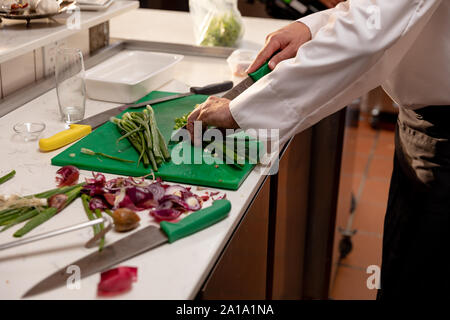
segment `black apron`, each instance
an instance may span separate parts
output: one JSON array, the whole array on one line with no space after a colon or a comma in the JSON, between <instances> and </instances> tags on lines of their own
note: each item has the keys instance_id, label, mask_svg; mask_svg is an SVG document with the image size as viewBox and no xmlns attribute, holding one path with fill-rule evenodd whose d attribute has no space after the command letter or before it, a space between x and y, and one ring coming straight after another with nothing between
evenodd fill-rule
<instances>
[{"instance_id":1,"label":"black apron","mask_svg":"<svg viewBox=\"0 0 450 320\"><path fill-rule=\"evenodd\" d=\"M381 280L377 298L381 300L404 299L450 299L450 150L450 106L433 106L416 110L400 109L396 128L394 166L389 193L389 197L384 226Z\"/></svg>"}]
</instances>

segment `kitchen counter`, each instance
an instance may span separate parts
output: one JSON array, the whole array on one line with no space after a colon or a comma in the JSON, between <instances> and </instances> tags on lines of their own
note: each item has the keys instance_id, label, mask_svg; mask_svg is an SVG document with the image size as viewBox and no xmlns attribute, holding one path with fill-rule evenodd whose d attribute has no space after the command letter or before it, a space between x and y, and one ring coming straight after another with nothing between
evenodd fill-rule
<instances>
[{"instance_id":1,"label":"kitchen counter","mask_svg":"<svg viewBox=\"0 0 450 320\"><path fill-rule=\"evenodd\" d=\"M110 34L111 38L131 40L140 40L188 44L193 45L195 42L191 17L188 13L184 12L171 11L148 9L139 9L119 16L111 20L110 29ZM290 23L286 20L247 17L243 17L245 33L239 47L245 49L260 50L265 41L266 36L270 33Z\"/></svg>"},{"instance_id":2,"label":"kitchen counter","mask_svg":"<svg viewBox=\"0 0 450 320\"><path fill-rule=\"evenodd\" d=\"M103 11L80 11L80 28L67 28L66 23L67 19L71 17L72 13L66 13L56 16L51 19L41 19L31 20L30 27L27 28L24 20L15 20L3 19L0 25L0 63L4 62L33 50L47 45L65 38L78 32L109 20L116 16L139 7L139 1L116 0L109 8ZM76 19L74 15L73 22Z\"/></svg>"},{"instance_id":3,"label":"kitchen counter","mask_svg":"<svg viewBox=\"0 0 450 320\"><path fill-rule=\"evenodd\" d=\"M164 245L120 264L138 267L138 279L131 291L116 298L123 299L193 299L197 294L266 177L256 167L237 191L225 191L233 206L228 218L207 229L169 245ZM19 121L42 121L48 125L42 137L48 137L64 128L58 117L56 91L52 90L16 110L0 118L2 156L0 160L0 176L14 168L18 173L13 179L0 186L0 194L30 194L55 187L55 174L58 168L50 165L50 159L64 149L46 153L39 152L37 142L23 142L12 132L12 126ZM0 299L18 299L31 287L48 275L96 249L84 249L83 244L90 238L91 228L6 250L0 252ZM192 44L192 27L187 13L140 9L128 13L111 21L111 37L157 41L163 40ZM175 80L159 90L184 92L189 85L199 85L231 79L231 73L223 59L206 59L192 57L184 60L176 70ZM285 25L286 21L244 18L247 33L242 45L260 49L268 32ZM81 289L70 290L64 287L33 297L40 299L95 299L99 273L81 280ZM81 202L77 200L62 212L31 232L29 236L60 228L87 220ZM117 104L87 100L86 117L108 109ZM0 234L0 243L11 241L16 227ZM144 211L141 215L141 229L153 221ZM107 236L107 244L111 243L125 235L112 232ZM83 170L80 178L89 177L91 173ZM114 175L106 175L108 179Z\"/></svg>"}]
</instances>

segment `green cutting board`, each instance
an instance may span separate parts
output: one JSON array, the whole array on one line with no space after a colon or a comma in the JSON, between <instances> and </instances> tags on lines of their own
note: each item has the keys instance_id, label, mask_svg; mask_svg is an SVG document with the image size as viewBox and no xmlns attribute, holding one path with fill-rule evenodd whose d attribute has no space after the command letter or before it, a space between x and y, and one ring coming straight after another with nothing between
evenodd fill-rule
<instances>
[{"instance_id":1,"label":"green cutting board","mask_svg":"<svg viewBox=\"0 0 450 320\"><path fill-rule=\"evenodd\" d=\"M144 176L152 172L151 167L145 168L142 163L137 166L139 155L126 138L117 143L115 141L121 136L114 123L108 122L101 126L85 137L50 160L52 164L58 166L73 165L81 169L137 177ZM217 168L214 164L203 163L199 164L176 164L171 161L161 165L155 175L167 181L214 187L226 189L237 190L253 168L254 164L246 163L241 171L227 164L219 164ZM196 105L205 101L208 97L204 95L194 95L153 105L158 126L167 142L169 141L173 131L174 119L192 111ZM137 161L134 163L126 163L101 157L87 155L80 152L81 148L85 148L122 158ZM142 98L139 102L176 94L167 92L154 91ZM194 147L189 144L188 148L191 148L191 155L202 150ZM180 148L182 143L169 145L170 152L173 148ZM145 108L123 111L139 111Z\"/></svg>"}]
</instances>

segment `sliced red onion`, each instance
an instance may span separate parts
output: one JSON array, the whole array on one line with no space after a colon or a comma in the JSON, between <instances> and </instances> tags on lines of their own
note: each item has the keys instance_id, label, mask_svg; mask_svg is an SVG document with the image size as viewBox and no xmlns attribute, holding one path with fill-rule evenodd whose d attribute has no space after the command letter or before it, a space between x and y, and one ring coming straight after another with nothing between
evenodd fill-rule
<instances>
[{"instance_id":1,"label":"sliced red onion","mask_svg":"<svg viewBox=\"0 0 450 320\"><path fill-rule=\"evenodd\" d=\"M190 196L192 197L188 197L185 201L188 206L188 207L190 211L196 211L200 209L201 207L201 203L197 197L198 196Z\"/></svg>"},{"instance_id":2,"label":"sliced red onion","mask_svg":"<svg viewBox=\"0 0 450 320\"><path fill-rule=\"evenodd\" d=\"M146 187L146 189L153 194L153 199L154 199L158 201L164 196L165 192L165 190L161 183L153 183Z\"/></svg>"},{"instance_id":3,"label":"sliced red onion","mask_svg":"<svg viewBox=\"0 0 450 320\"><path fill-rule=\"evenodd\" d=\"M98 197L94 197L90 200L89 204L89 208L94 211L98 209L103 210L108 209L108 207L104 200Z\"/></svg>"},{"instance_id":4,"label":"sliced red onion","mask_svg":"<svg viewBox=\"0 0 450 320\"><path fill-rule=\"evenodd\" d=\"M105 194L105 190L104 188L100 186L96 186L95 184L88 184L83 187L82 192L89 195L90 196L101 195Z\"/></svg>"},{"instance_id":5,"label":"sliced red onion","mask_svg":"<svg viewBox=\"0 0 450 320\"><path fill-rule=\"evenodd\" d=\"M126 266L112 269L101 273L101 277L100 281L98 285L97 292L98 296L112 296L127 292L127 291L131 290L132 283L137 281L137 267L124 267Z\"/></svg>"},{"instance_id":6,"label":"sliced red onion","mask_svg":"<svg viewBox=\"0 0 450 320\"><path fill-rule=\"evenodd\" d=\"M150 211L150 215L151 215L158 220L163 220L168 221L173 220L177 218L181 215L182 212L179 210L173 208L170 208L166 209L157 209Z\"/></svg>"},{"instance_id":7,"label":"sliced red onion","mask_svg":"<svg viewBox=\"0 0 450 320\"><path fill-rule=\"evenodd\" d=\"M153 199L151 199L144 201L139 204L139 208L144 209L149 209L154 208L159 206L159 202L157 200Z\"/></svg>"},{"instance_id":8,"label":"sliced red onion","mask_svg":"<svg viewBox=\"0 0 450 320\"><path fill-rule=\"evenodd\" d=\"M139 204L140 203L146 200L153 199L153 194L146 189L141 187L133 187L126 189L126 194L134 204L138 206Z\"/></svg>"},{"instance_id":9,"label":"sliced red onion","mask_svg":"<svg viewBox=\"0 0 450 320\"><path fill-rule=\"evenodd\" d=\"M183 193L188 193L189 191L184 187L180 185L170 185L165 191L165 195L174 195L180 197L184 196L183 195Z\"/></svg>"},{"instance_id":10,"label":"sliced red onion","mask_svg":"<svg viewBox=\"0 0 450 320\"><path fill-rule=\"evenodd\" d=\"M56 181L58 183L58 187L69 186L74 185L78 182L79 176L79 169L74 166L72 166L68 165L70 166L65 166L59 169L56 173L57 174Z\"/></svg>"},{"instance_id":11,"label":"sliced red onion","mask_svg":"<svg viewBox=\"0 0 450 320\"><path fill-rule=\"evenodd\" d=\"M130 209L134 211L138 211L140 210L132 201L129 196L125 195L118 205L117 208L126 208Z\"/></svg>"},{"instance_id":12,"label":"sliced red onion","mask_svg":"<svg viewBox=\"0 0 450 320\"><path fill-rule=\"evenodd\" d=\"M219 200L226 199L226 193L225 193L220 196L216 198L214 198L212 197L213 202L214 201Z\"/></svg>"},{"instance_id":13,"label":"sliced red onion","mask_svg":"<svg viewBox=\"0 0 450 320\"><path fill-rule=\"evenodd\" d=\"M104 193L104 197L106 201L110 206L114 206L115 201L116 197L116 195L111 193Z\"/></svg>"},{"instance_id":14,"label":"sliced red onion","mask_svg":"<svg viewBox=\"0 0 450 320\"><path fill-rule=\"evenodd\" d=\"M185 211L189 210L189 205L181 198L177 196L173 195L165 195L160 201L161 206L164 202L165 202L169 201L181 209Z\"/></svg>"}]
</instances>

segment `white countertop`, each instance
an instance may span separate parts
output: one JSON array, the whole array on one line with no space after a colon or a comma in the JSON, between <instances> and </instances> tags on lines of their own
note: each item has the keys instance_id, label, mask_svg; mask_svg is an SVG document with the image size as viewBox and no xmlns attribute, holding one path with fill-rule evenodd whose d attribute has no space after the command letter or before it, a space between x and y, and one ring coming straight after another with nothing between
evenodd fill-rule
<instances>
[{"instance_id":1,"label":"white countertop","mask_svg":"<svg viewBox=\"0 0 450 320\"><path fill-rule=\"evenodd\" d=\"M28 29L24 20L12 20L4 19L0 26L0 63L7 61L13 58L67 37L78 32L109 20L114 17L127 11L135 9L139 7L139 1L132 1L116 0L109 8L103 11L81 11L80 16L80 29L69 29L66 25L66 19L71 15L67 14L62 14L51 19L43 19L31 20L31 24Z\"/></svg>"},{"instance_id":2,"label":"white countertop","mask_svg":"<svg viewBox=\"0 0 450 320\"><path fill-rule=\"evenodd\" d=\"M187 44L191 45L195 44L192 22L190 15L184 12L148 9L140 9L126 13L111 20L110 25L110 35L112 38L123 39L142 40L164 42ZM290 23L286 20L247 17L243 17L245 31L244 36L239 46L241 48L255 50L260 50L265 41L265 37L270 33Z\"/></svg>"},{"instance_id":3,"label":"white countertop","mask_svg":"<svg viewBox=\"0 0 450 320\"><path fill-rule=\"evenodd\" d=\"M167 244L140 255L125 262L120 265L138 267L138 279L130 292L116 297L120 299L190 299L194 298L262 182L264 177L258 167L251 172L238 191L225 191L232 204L232 209L228 218L200 232L171 244ZM55 174L58 168L50 165L50 159L63 150L46 153L39 152L37 142L23 142L13 133L12 126L19 121L41 121L46 123L47 127L42 137L48 137L65 128L58 118L56 91L52 90L0 119L0 148L2 152L0 159L0 176L14 169L18 172L13 179L0 186L0 194L18 193L22 195L39 192L55 187ZM96 250L82 247L92 232L91 228L6 250L0 252L0 299L18 299L35 284L58 269ZM160 89L170 91L185 91L188 85L198 85L230 79L231 75L225 60L187 57L176 67L175 80ZM59 214L28 234L30 236L81 222L87 220L79 198ZM99 273L81 280L81 290L70 290L64 287L33 297L39 299L95 299ZM118 29L126 29L131 37L138 34L141 26L136 17L151 25L162 12L154 10L138 10L125 15L128 19L116 19L111 23L114 36ZM108 109L116 105L111 103L87 100L86 117ZM177 18L188 15L181 13L165 14L165 24L180 26L181 20ZM0 234L0 244L15 240L12 236L17 226ZM110 232L107 237L107 245L127 235ZM141 217L141 228L153 222L148 213L142 212ZM189 20L185 19L184 31L187 37L191 30ZM148 35L147 40L157 40L161 33L155 32ZM262 29L258 29L261 33L258 37L260 47L264 38ZM80 179L90 176L91 172L81 171ZM266 25L274 25L271 20L257 19ZM247 32L257 34L257 31L247 28ZM164 29L167 35L173 33L168 29ZM156 26L146 30L158 30ZM107 174L107 179L114 176Z\"/></svg>"}]
</instances>

